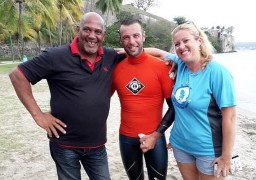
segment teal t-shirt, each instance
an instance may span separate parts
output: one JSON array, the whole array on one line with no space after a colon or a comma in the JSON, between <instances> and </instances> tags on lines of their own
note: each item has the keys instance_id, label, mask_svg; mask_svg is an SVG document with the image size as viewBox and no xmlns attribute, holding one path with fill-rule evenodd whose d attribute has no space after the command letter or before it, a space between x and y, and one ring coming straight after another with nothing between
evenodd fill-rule
<instances>
[{"instance_id":1,"label":"teal t-shirt","mask_svg":"<svg viewBox=\"0 0 256 180\"><path fill-rule=\"evenodd\" d=\"M195 155L218 156L221 154L222 144L222 121L221 108L235 106L236 104L234 85L232 76L226 68L218 63L214 60L211 60L203 70L193 73L188 69L185 63L174 54L169 53L166 59L172 59L178 66L178 68L176 80L172 95L172 99L175 110L175 120L174 125L171 131L170 142L173 146L186 152Z\"/></svg>"}]
</instances>

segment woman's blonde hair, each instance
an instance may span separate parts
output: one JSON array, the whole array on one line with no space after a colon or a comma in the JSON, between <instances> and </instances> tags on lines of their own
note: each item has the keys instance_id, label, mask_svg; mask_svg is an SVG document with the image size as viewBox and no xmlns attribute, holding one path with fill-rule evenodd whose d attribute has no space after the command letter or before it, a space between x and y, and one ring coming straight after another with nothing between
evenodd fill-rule
<instances>
[{"instance_id":1,"label":"woman's blonde hair","mask_svg":"<svg viewBox=\"0 0 256 180\"><path fill-rule=\"evenodd\" d=\"M188 22L190 23L185 23L177 26L172 32L171 34L173 40L173 36L179 31L182 30L186 30L197 39L200 38L202 41L202 45L201 43L200 48L201 56L203 60L202 64L204 68L205 67L209 61L213 58L214 48L208 38L204 31L203 31L196 26L193 22Z\"/></svg>"}]
</instances>

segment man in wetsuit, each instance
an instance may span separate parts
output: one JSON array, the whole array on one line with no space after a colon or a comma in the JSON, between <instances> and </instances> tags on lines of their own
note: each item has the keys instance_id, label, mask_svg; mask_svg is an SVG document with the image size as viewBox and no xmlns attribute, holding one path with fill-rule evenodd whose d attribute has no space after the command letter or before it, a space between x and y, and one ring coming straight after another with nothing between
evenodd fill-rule
<instances>
[{"instance_id":1,"label":"man in wetsuit","mask_svg":"<svg viewBox=\"0 0 256 180\"><path fill-rule=\"evenodd\" d=\"M139 20L127 20L122 22L119 30L120 36L120 41L127 54L127 58L118 64L113 73L113 92L116 90L120 99L121 105L121 120L119 141L122 160L128 176L130 180L144 180L143 165L143 155L144 155L149 178L150 179L166 180L167 170L168 155L166 147L166 140L164 134L165 130L170 126L173 121L174 113L170 98L174 82L169 76L170 66L166 66L164 62L144 52L143 47L143 43L145 40L145 33ZM149 136L156 142L154 148L143 154L143 152L140 148L140 140L138 136L141 133ZM169 108L162 120L163 105L165 97Z\"/></svg>"}]
</instances>

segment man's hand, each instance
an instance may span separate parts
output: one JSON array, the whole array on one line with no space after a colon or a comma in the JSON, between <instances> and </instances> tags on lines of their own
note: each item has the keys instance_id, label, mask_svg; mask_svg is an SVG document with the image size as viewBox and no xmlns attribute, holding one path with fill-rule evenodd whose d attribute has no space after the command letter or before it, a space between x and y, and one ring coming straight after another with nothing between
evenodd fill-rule
<instances>
[{"instance_id":1,"label":"man's hand","mask_svg":"<svg viewBox=\"0 0 256 180\"><path fill-rule=\"evenodd\" d=\"M49 113L40 113L42 114L38 115L35 117L34 118L37 124L37 125L46 130L49 137L52 137L53 134L56 138L60 138L59 137L58 131L63 132L61 133L66 134L65 128L67 127L65 123L64 123L60 120L56 118Z\"/></svg>"},{"instance_id":2,"label":"man's hand","mask_svg":"<svg viewBox=\"0 0 256 180\"><path fill-rule=\"evenodd\" d=\"M119 54L126 54L125 50L123 49L125 48L114 48L115 51Z\"/></svg>"},{"instance_id":3,"label":"man's hand","mask_svg":"<svg viewBox=\"0 0 256 180\"><path fill-rule=\"evenodd\" d=\"M154 148L157 141L161 136L163 134L161 134L157 132L153 132L152 134L148 135L146 135L141 138L140 139L141 144L140 147L143 152L144 153L145 153L151 149L153 149Z\"/></svg>"}]
</instances>

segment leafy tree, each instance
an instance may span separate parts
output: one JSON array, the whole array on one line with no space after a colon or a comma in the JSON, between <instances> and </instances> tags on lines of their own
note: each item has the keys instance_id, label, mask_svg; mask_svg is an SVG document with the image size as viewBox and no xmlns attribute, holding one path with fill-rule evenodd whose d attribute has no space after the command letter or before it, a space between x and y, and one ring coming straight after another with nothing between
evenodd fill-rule
<instances>
[{"instance_id":1,"label":"leafy tree","mask_svg":"<svg viewBox=\"0 0 256 180\"><path fill-rule=\"evenodd\" d=\"M24 47L23 40L23 33L22 18L22 14L23 4L23 0L15 0L15 3L18 3L18 13L19 11L18 15L19 14L18 18L19 16L18 21L18 43L19 51L22 58L23 56L23 51Z\"/></svg>"},{"instance_id":2,"label":"leafy tree","mask_svg":"<svg viewBox=\"0 0 256 180\"><path fill-rule=\"evenodd\" d=\"M179 17L174 17L173 19L174 23L175 21L177 25L183 24L189 21L184 17L182 16L177 16Z\"/></svg>"},{"instance_id":3,"label":"leafy tree","mask_svg":"<svg viewBox=\"0 0 256 180\"><path fill-rule=\"evenodd\" d=\"M63 0L5 0L0 3L0 26L2 27L0 30L0 40L5 42L9 42L11 48L13 43L17 42L20 48L20 52L19 57L21 58L23 54L23 45L21 47L21 42L25 45L23 42L30 41L37 42L38 46L38 52L41 49L42 39L52 45L54 44L54 41L58 34L58 27L55 26L58 22L60 16L64 22L65 34L69 34L64 38L59 34L60 43L62 37L66 42L70 41L70 37L74 35L75 31L75 27L80 18L83 13L81 6L83 1L81 0ZM61 17L59 12L58 8L61 4L62 10Z\"/></svg>"},{"instance_id":4,"label":"leafy tree","mask_svg":"<svg viewBox=\"0 0 256 180\"><path fill-rule=\"evenodd\" d=\"M121 13L116 14L116 19L117 17L118 22L121 22L127 19L132 19L137 18L138 20L142 20L141 19L139 14L134 14L130 12L124 11L119 12Z\"/></svg>"},{"instance_id":5,"label":"leafy tree","mask_svg":"<svg viewBox=\"0 0 256 180\"><path fill-rule=\"evenodd\" d=\"M123 0L98 0L96 3L96 8L99 9L104 15L107 11L107 16L105 22L107 26L108 24L109 13L111 12L112 14L117 13L119 12L122 4Z\"/></svg>"},{"instance_id":6,"label":"leafy tree","mask_svg":"<svg viewBox=\"0 0 256 180\"><path fill-rule=\"evenodd\" d=\"M87 12L94 11L95 1L96 0L85 0L85 2L84 11Z\"/></svg>"},{"instance_id":7,"label":"leafy tree","mask_svg":"<svg viewBox=\"0 0 256 180\"><path fill-rule=\"evenodd\" d=\"M207 31L205 31L205 33L208 37L209 40L213 46L216 52L218 53L222 52L222 49L221 42L218 40L219 39L213 36Z\"/></svg>"},{"instance_id":8,"label":"leafy tree","mask_svg":"<svg viewBox=\"0 0 256 180\"><path fill-rule=\"evenodd\" d=\"M108 11L113 13L115 12L119 12L120 10L120 6L121 8L122 2L124 0L98 0L96 3L96 7L100 10L101 10L104 15L105 12L109 12Z\"/></svg>"},{"instance_id":9,"label":"leafy tree","mask_svg":"<svg viewBox=\"0 0 256 180\"><path fill-rule=\"evenodd\" d=\"M38 53L42 52L41 51L41 45L42 37L46 36L45 35L43 30L43 28L51 29L49 28L54 27L55 23L57 20L58 11L57 7L54 3L54 1L42 0L41 0L36 3L35 3L32 1L27 1L25 5L26 7L26 12L27 10L26 16L29 22L27 24L31 25L30 26L30 29L34 31L36 33L35 34L32 39L28 39L31 40L36 41L38 46Z\"/></svg>"},{"instance_id":10,"label":"leafy tree","mask_svg":"<svg viewBox=\"0 0 256 180\"><path fill-rule=\"evenodd\" d=\"M15 2L14 4L13 0L6 0L2 2L1 1L0 8L0 26L1 24L0 33L0 41L3 41L9 37L13 38L15 33L17 33L17 27L18 13L16 9ZM11 17L10 15L11 13Z\"/></svg>"},{"instance_id":11,"label":"leafy tree","mask_svg":"<svg viewBox=\"0 0 256 180\"><path fill-rule=\"evenodd\" d=\"M121 45L120 46L119 36L119 32L120 22L117 22L112 25L107 27L106 32L106 37L104 42L104 46L115 48L119 48Z\"/></svg>"},{"instance_id":12,"label":"leafy tree","mask_svg":"<svg viewBox=\"0 0 256 180\"><path fill-rule=\"evenodd\" d=\"M136 7L145 11L147 11L149 8L157 5L157 0L134 0L132 4Z\"/></svg>"},{"instance_id":13,"label":"leafy tree","mask_svg":"<svg viewBox=\"0 0 256 180\"><path fill-rule=\"evenodd\" d=\"M58 31L59 45L63 44L62 43L62 33L63 29L62 24L63 19L65 19L67 18L72 22L83 14L82 7L82 0L57 0L57 6L59 10L59 18Z\"/></svg>"},{"instance_id":14,"label":"leafy tree","mask_svg":"<svg viewBox=\"0 0 256 180\"><path fill-rule=\"evenodd\" d=\"M149 29L148 32L151 33L154 38L154 47L168 51L170 50L172 42L171 33L171 31L175 28L171 24L166 21L160 20L159 20L152 23L147 23L148 29Z\"/></svg>"},{"instance_id":15,"label":"leafy tree","mask_svg":"<svg viewBox=\"0 0 256 180\"><path fill-rule=\"evenodd\" d=\"M162 21L157 20L156 22L147 22L143 21L143 20L139 14L134 14L129 12L121 11L121 12L117 14L117 17L118 21L112 25L108 27L107 28L107 33L104 46L105 45L111 47L120 47L118 29L119 31L120 23L125 19L134 19L134 18L138 19L143 23L142 25L146 33L146 38L144 43L144 47L155 47L169 51L171 46L171 36L170 31L175 27L172 27L170 23L165 23L168 21Z\"/></svg>"},{"instance_id":16,"label":"leafy tree","mask_svg":"<svg viewBox=\"0 0 256 180\"><path fill-rule=\"evenodd\" d=\"M0 9L1 12L0 21L6 24L5 28L9 35L6 34L6 33L2 35L2 39L8 36L10 36L11 48L12 46L12 40L13 38L17 40L18 47L19 51L20 60L23 55L24 53L24 41L28 40L32 40L35 38L35 34L31 28L31 19L35 18L34 14L35 15L39 14L45 11L41 3L43 1L47 1L45 0L40 0L42 1L34 0L17 0L13 1L9 0L6 0L1 4ZM40 6L39 10L35 11L34 12L32 6ZM12 16L8 15L12 13ZM18 8L15 7L18 6Z\"/></svg>"}]
</instances>

